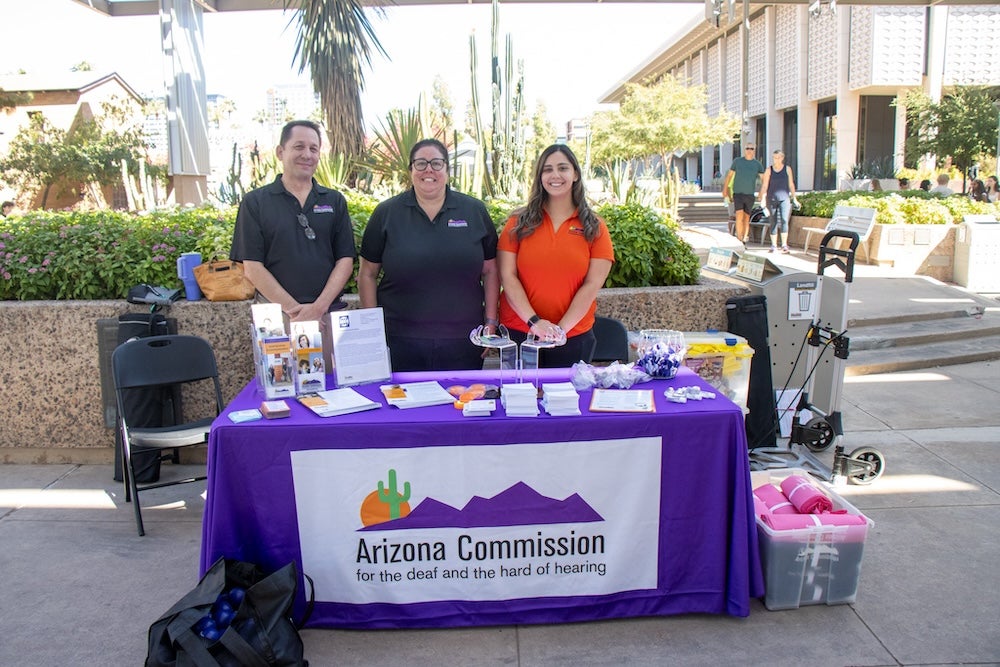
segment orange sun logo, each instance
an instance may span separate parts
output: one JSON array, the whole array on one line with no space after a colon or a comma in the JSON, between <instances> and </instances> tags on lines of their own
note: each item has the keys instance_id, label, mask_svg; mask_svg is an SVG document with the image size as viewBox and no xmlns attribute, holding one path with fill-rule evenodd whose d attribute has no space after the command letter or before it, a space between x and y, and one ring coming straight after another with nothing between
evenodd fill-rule
<instances>
[{"instance_id":1,"label":"orange sun logo","mask_svg":"<svg viewBox=\"0 0 1000 667\"><path fill-rule=\"evenodd\" d=\"M385 522L394 519L406 517L410 512L408 501L410 497L410 482L404 482L403 491L399 492L397 487L396 472L393 468L388 473L388 489L382 481L378 482L377 489L368 494L363 501L360 508L360 516L362 523L365 527Z\"/></svg>"}]
</instances>

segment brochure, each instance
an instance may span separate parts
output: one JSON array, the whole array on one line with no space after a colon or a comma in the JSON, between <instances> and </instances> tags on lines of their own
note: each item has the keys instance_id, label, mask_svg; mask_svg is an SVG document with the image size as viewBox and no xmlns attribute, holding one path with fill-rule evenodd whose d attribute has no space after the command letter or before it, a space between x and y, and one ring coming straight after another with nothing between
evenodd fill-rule
<instances>
[{"instance_id":1,"label":"brochure","mask_svg":"<svg viewBox=\"0 0 1000 667\"><path fill-rule=\"evenodd\" d=\"M322 337L319 321L301 321L292 323L292 335L291 339L295 362L295 385L297 394L320 391L326 388L325 366L322 345Z\"/></svg>"},{"instance_id":2,"label":"brochure","mask_svg":"<svg viewBox=\"0 0 1000 667\"><path fill-rule=\"evenodd\" d=\"M591 412L655 412L655 405L652 390L631 390L594 388L590 408Z\"/></svg>"},{"instance_id":3,"label":"brochure","mask_svg":"<svg viewBox=\"0 0 1000 667\"><path fill-rule=\"evenodd\" d=\"M351 387L302 394L296 398L314 413L321 417L328 417L381 408L381 404L366 398Z\"/></svg>"},{"instance_id":4,"label":"brochure","mask_svg":"<svg viewBox=\"0 0 1000 667\"><path fill-rule=\"evenodd\" d=\"M285 328L280 304L251 304L253 349L258 387L267 399L275 399L294 396L295 390L291 343Z\"/></svg>"},{"instance_id":5,"label":"brochure","mask_svg":"<svg viewBox=\"0 0 1000 667\"><path fill-rule=\"evenodd\" d=\"M435 380L414 383L383 385L380 388L388 403L402 409L455 403L455 398Z\"/></svg>"}]
</instances>

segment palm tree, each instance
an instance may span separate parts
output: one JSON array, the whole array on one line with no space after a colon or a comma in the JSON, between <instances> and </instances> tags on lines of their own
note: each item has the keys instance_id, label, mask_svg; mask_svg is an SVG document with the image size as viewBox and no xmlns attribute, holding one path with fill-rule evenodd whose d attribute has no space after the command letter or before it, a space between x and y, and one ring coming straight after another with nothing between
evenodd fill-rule
<instances>
[{"instance_id":1,"label":"palm tree","mask_svg":"<svg viewBox=\"0 0 1000 667\"><path fill-rule=\"evenodd\" d=\"M349 157L359 156L363 150L365 134L361 98L364 82L363 66L369 66L372 48L387 56L358 0L284 0L285 9L297 8L297 39L294 59L298 59L300 74L308 67L314 87L319 93L325 119L331 154L342 154Z\"/></svg>"}]
</instances>

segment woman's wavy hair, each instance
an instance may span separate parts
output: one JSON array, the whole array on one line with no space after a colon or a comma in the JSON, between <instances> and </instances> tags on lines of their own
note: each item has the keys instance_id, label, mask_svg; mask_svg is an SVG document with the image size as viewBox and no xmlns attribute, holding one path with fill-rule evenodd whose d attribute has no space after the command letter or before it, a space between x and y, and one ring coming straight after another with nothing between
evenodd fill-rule
<instances>
[{"instance_id":1,"label":"woman's wavy hair","mask_svg":"<svg viewBox=\"0 0 1000 667\"><path fill-rule=\"evenodd\" d=\"M542 174L545 163L550 156L557 152L563 153L570 162L577 176L572 188L572 200L577 209L577 214L583 226L584 236L588 241L593 241L600 233L600 224L598 218L587 203L580 164L575 155L565 144L553 144L546 148L539 156L536 161L534 176L527 205L513 213L518 218L511 232L514 237L520 240L532 234L542 221L544 212L543 208L548 196L542 184Z\"/></svg>"}]
</instances>

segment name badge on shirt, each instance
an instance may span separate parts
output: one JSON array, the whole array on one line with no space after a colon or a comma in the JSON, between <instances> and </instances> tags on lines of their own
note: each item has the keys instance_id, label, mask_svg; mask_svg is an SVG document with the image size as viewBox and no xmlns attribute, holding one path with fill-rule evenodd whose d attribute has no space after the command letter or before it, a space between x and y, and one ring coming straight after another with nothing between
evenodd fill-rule
<instances>
[{"instance_id":1,"label":"name badge on shirt","mask_svg":"<svg viewBox=\"0 0 1000 667\"><path fill-rule=\"evenodd\" d=\"M313 211L315 213L332 213L334 208L330 205L315 205Z\"/></svg>"},{"instance_id":2,"label":"name badge on shirt","mask_svg":"<svg viewBox=\"0 0 1000 667\"><path fill-rule=\"evenodd\" d=\"M448 227L468 227L468 224L466 220L460 220L448 219Z\"/></svg>"},{"instance_id":3,"label":"name badge on shirt","mask_svg":"<svg viewBox=\"0 0 1000 667\"><path fill-rule=\"evenodd\" d=\"M568 230L569 234L574 234L582 236L584 235L584 230L582 227L571 225Z\"/></svg>"}]
</instances>

